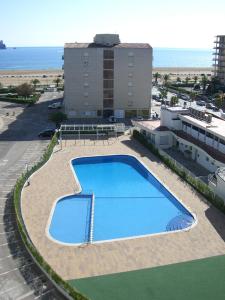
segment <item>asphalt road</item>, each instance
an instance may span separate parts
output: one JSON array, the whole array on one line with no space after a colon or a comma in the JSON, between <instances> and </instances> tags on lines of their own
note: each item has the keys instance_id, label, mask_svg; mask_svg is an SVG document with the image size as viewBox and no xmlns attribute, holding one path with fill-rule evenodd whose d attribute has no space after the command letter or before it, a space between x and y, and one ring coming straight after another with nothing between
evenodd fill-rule
<instances>
[{"instance_id":1,"label":"asphalt road","mask_svg":"<svg viewBox=\"0 0 225 300\"><path fill-rule=\"evenodd\" d=\"M23 245L18 232L15 220L15 216L12 203L11 192L14 185L19 175L25 170L26 166L30 167L38 161L42 155L48 143L48 140L40 140L37 136L38 132L46 128L55 125L49 123L47 105L63 95L56 93L46 93L41 98L38 103L33 106L29 107L22 105L12 104L4 102L0 102L0 300L9 300L52 299L64 299L33 262Z\"/></svg>"}]
</instances>

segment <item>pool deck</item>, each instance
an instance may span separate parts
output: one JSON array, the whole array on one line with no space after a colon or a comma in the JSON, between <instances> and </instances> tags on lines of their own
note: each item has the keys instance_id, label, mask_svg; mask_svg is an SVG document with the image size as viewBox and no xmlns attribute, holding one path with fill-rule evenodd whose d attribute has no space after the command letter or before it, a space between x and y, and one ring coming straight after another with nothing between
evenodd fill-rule
<instances>
[{"instance_id":1,"label":"pool deck","mask_svg":"<svg viewBox=\"0 0 225 300\"><path fill-rule=\"evenodd\" d=\"M86 142L80 141L76 144L72 141L68 141L61 151L58 145L50 160L37 172L33 175L30 181L30 186L25 187L22 194L22 214L29 234L34 244L44 258L60 276L67 280L135 270L203 258L218 255L225 254L225 216L215 208L210 206L205 202L203 197L198 194L175 174L167 168L153 155L144 147L128 136L122 136L115 142L110 143L99 141L93 145L93 141ZM55 201L62 196L75 193L78 189L70 165L70 159L81 156L108 155L106 154L127 154L134 155L146 165L188 208L197 215L198 224L188 231L157 235L140 238L88 245L76 246L67 246L59 244L49 239L46 234L46 229L52 207Z\"/></svg>"}]
</instances>

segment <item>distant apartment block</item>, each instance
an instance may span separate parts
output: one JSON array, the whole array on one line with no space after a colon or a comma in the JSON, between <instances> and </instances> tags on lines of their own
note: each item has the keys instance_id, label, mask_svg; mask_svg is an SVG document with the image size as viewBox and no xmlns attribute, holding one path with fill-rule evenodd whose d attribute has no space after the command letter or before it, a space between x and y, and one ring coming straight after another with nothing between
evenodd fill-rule
<instances>
[{"instance_id":1,"label":"distant apartment block","mask_svg":"<svg viewBox=\"0 0 225 300\"><path fill-rule=\"evenodd\" d=\"M105 117L114 116L117 118L129 118L139 116L149 117L151 101L152 67L152 49L150 45L145 43L120 43L119 35L113 34L97 34L92 43L69 43L65 44L64 53L64 78L65 76L64 100L65 110L69 118L80 117Z\"/></svg>"},{"instance_id":2,"label":"distant apartment block","mask_svg":"<svg viewBox=\"0 0 225 300\"><path fill-rule=\"evenodd\" d=\"M225 35L219 35L217 36L216 37L215 45L214 50L215 48L214 57L214 76L218 77L219 81L220 79L221 84L225 85Z\"/></svg>"}]
</instances>

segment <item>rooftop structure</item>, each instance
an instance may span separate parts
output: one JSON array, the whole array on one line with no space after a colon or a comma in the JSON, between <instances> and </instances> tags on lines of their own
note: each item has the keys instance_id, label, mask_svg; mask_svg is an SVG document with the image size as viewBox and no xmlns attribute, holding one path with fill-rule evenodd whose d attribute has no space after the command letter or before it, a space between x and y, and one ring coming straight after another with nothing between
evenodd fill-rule
<instances>
[{"instance_id":1,"label":"rooftop structure","mask_svg":"<svg viewBox=\"0 0 225 300\"><path fill-rule=\"evenodd\" d=\"M117 119L130 118L138 116L149 117L150 113L151 97L152 71L152 49L150 45L145 43L121 43L118 34L97 34L92 43L71 43L65 44L64 55L64 67L65 89L64 100L65 110L69 118L85 118L89 117L96 118L107 118L114 115Z\"/></svg>"},{"instance_id":2,"label":"rooftop structure","mask_svg":"<svg viewBox=\"0 0 225 300\"><path fill-rule=\"evenodd\" d=\"M218 79L220 80L221 84L225 84L225 35L218 35L217 37L216 35L215 45L214 50L215 48L214 57L214 76L219 78Z\"/></svg>"}]
</instances>

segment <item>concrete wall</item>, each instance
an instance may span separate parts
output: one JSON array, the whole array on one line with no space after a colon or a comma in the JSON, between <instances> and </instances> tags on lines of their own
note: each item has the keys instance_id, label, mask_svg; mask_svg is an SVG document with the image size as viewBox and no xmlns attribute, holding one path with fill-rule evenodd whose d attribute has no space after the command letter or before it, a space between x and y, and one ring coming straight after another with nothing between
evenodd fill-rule
<instances>
[{"instance_id":1,"label":"concrete wall","mask_svg":"<svg viewBox=\"0 0 225 300\"><path fill-rule=\"evenodd\" d=\"M185 150L187 150L191 151L190 158L195 161L202 166L208 170L213 173L214 172L220 167L224 167L225 165L221 162L218 161L213 158L200 148L193 144L179 137L178 137L174 134L176 140L179 141L179 150L184 153L185 153Z\"/></svg>"},{"instance_id":2,"label":"concrete wall","mask_svg":"<svg viewBox=\"0 0 225 300\"><path fill-rule=\"evenodd\" d=\"M173 111L168 108L162 108L161 111L161 126L165 126L171 129L177 130L181 130L182 128L182 122L178 117L178 115L182 112L178 110L177 111Z\"/></svg>"}]
</instances>

